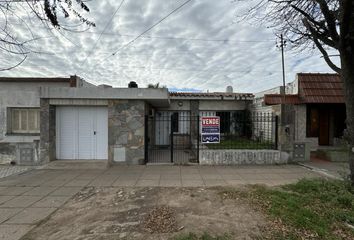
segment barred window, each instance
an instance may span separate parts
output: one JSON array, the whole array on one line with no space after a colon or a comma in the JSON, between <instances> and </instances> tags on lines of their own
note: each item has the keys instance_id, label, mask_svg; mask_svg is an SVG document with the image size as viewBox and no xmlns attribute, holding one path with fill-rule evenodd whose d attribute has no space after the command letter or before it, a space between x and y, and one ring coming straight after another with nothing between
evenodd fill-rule
<instances>
[{"instance_id":1,"label":"barred window","mask_svg":"<svg viewBox=\"0 0 354 240\"><path fill-rule=\"evenodd\" d=\"M11 111L11 132L14 133L39 133L40 131L40 109L38 108L12 108Z\"/></svg>"}]
</instances>

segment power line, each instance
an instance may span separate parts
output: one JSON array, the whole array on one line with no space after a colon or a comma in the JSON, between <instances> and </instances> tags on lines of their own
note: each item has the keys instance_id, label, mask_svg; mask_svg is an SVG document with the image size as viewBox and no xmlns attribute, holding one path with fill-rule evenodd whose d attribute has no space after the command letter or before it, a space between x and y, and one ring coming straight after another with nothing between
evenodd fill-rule
<instances>
[{"instance_id":1,"label":"power line","mask_svg":"<svg viewBox=\"0 0 354 240\"><path fill-rule=\"evenodd\" d=\"M208 45L210 46L201 46L195 47L191 49L182 50L178 48L178 46L167 48L168 49L160 52L159 53L159 49L149 49L143 52L139 51L140 46L139 46L130 51L127 50L121 53L121 56L130 55L138 56L143 55L153 55L155 54L160 56L161 55L175 55L192 54L196 54L215 53L215 52L219 53L223 53L224 50L219 46L215 47L216 46L212 46ZM82 50L77 49L75 50L69 50L66 51L64 50L60 52L64 53L74 53L76 52L81 53L84 51ZM247 49L252 49L253 47L258 50L259 49L268 49L268 50L273 47L268 46L264 46L260 47L256 46L252 46ZM101 54L108 54L112 51L107 50L97 51L95 51ZM58 53L51 52L52 55L56 54ZM146 50L146 46L142 46L141 48L145 48ZM228 53L230 53L230 49L228 49ZM207 47L210 47L210 50L207 49Z\"/></svg>"},{"instance_id":2,"label":"power line","mask_svg":"<svg viewBox=\"0 0 354 240\"><path fill-rule=\"evenodd\" d=\"M239 73L253 73L260 72L267 73L271 73L282 72L280 71L273 71L269 72L262 70L254 71L256 70L234 70L216 69L213 70L209 69L193 69L175 68L169 68L159 67L151 68L143 66L134 66L120 65L119 68L127 69L132 68L140 69L153 70L163 70L174 71L193 72L220 72Z\"/></svg>"},{"instance_id":3,"label":"power line","mask_svg":"<svg viewBox=\"0 0 354 240\"><path fill-rule=\"evenodd\" d=\"M187 0L182 4L180 5L172 11L157 22L145 30L140 34L126 44L121 47L116 51L106 58L103 61L110 57L115 55L121 50L125 48L133 43L142 36L158 25L170 16L176 12L187 4L193 0Z\"/></svg>"},{"instance_id":4,"label":"power line","mask_svg":"<svg viewBox=\"0 0 354 240\"><path fill-rule=\"evenodd\" d=\"M195 38L179 37L159 36L141 36L140 38L154 39L169 40L179 40L196 41L215 42L229 42L246 43L250 43L269 42L274 42L274 40L273 39L261 40L244 40L224 39L217 39L199 38ZM137 35L124 34L116 33L103 33L103 35L121 36L124 37L136 37ZM82 33L99 34L96 32L84 32Z\"/></svg>"},{"instance_id":5,"label":"power line","mask_svg":"<svg viewBox=\"0 0 354 240\"><path fill-rule=\"evenodd\" d=\"M122 0L121 2L110 19L106 24L104 28L100 34L94 45L89 53L85 58L83 62L83 65L85 65L88 58L89 57L90 57L94 50L96 48L98 43L105 31L113 20L115 16L122 6L125 1L126 0Z\"/></svg>"}]
</instances>

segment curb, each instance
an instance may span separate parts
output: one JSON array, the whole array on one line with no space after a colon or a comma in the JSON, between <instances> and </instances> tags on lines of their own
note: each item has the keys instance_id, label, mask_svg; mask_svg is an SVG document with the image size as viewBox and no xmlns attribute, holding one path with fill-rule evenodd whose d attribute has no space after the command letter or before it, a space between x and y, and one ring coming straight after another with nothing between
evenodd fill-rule
<instances>
[{"instance_id":1,"label":"curb","mask_svg":"<svg viewBox=\"0 0 354 240\"><path fill-rule=\"evenodd\" d=\"M320 174L333 179L340 180L345 180L341 177L338 177L334 175L329 173L328 170L315 167L302 163L299 163L297 164L312 171Z\"/></svg>"}]
</instances>

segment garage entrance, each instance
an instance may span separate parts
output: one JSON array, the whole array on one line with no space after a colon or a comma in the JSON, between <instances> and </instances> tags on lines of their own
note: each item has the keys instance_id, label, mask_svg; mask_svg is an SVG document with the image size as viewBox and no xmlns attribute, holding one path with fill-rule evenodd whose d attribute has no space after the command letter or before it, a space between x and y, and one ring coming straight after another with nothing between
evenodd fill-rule
<instances>
[{"instance_id":1,"label":"garage entrance","mask_svg":"<svg viewBox=\"0 0 354 240\"><path fill-rule=\"evenodd\" d=\"M107 107L98 107L94 106L90 107L82 106L58 106L56 109L56 158L65 160L76 159L83 159L87 160L91 159L98 160L108 159L108 112Z\"/></svg>"}]
</instances>

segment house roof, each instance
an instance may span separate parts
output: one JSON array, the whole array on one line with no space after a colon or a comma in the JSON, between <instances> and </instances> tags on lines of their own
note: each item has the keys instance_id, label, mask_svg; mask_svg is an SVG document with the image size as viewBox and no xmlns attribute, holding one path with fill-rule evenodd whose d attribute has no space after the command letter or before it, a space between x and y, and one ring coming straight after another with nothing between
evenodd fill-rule
<instances>
[{"instance_id":1,"label":"house roof","mask_svg":"<svg viewBox=\"0 0 354 240\"><path fill-rule=\"evenodd\" d=\"M339 74L319 74L309 73L311 74L300 73L298 76L299 92L299 96L302 102L309 103L344 103L344 99L343 84Z\"/></svg>"},{"instance_id":2,"label":"house roof","mask_svg":"<svg viewBox=\"0 0 354 240\"><path fill-rule=\"evenodd\" d=\"M57 77L49 78L45 78L39 77L41 78L35 77L0 77L0 81L3 82L69 82L70 80L70 78Z\"/></svg>"},{"instance_id":3,"label":"house roof","mask_svg":"<svg viewBox=\"0 0 354 240\"><path fill-rule=\"evenodd\" d=\"M254 96L253 94L249 93L236 93L216 92L208 93L196 92L171 92L169 93L171 98L176 98L195 99L221 99L234 100L232 99L239 100L252 100Z\"/></svg>"},{"instance_id":4,"label":"house roof","mask_svg":"<svg viewBox=\"0 0 354 240\"><path fill-rule=\"evenodd\" d=\"M0 82L66 82L70 83L71 88L72 87L75 87L77 84L77 77L75 76L72 76L68 77L54 77L50 78L46 77L0 77Z\"/></svg>"},{"instance_id":5,"label":"house roof","mask_svg":"<svg viewBox=\"0 0 354 240\"><path fill-rule=\"evenodd\" d=\"M266 105L271 105L284 103L286 104L295 104L318 103L344 103L344 99L343 84L339 74L321 73L297 73L298 87L298 94L292 95L287 94L284 102L284 97L280 94L266 94L264 100Z\"/></svg>"}]
</instances>

